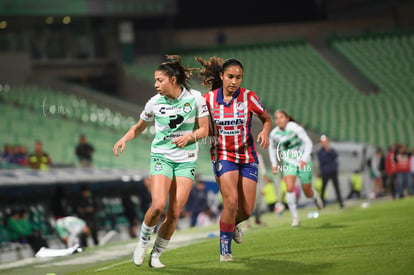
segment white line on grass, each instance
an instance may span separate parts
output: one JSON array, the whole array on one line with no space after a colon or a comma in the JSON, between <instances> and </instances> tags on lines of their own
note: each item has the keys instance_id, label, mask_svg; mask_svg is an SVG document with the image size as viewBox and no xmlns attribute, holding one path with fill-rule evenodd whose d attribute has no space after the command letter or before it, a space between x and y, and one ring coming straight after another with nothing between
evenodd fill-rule
<instances>
[{"instance_id":1,"label":"white line on grass","mask_svg":"<svg viewBox=\"0 0 414 275\"><path fill-rule=\"evenodd\" d=\"M100 268L94 271L97 272L98 272L106 270L116 266L121 265L126 263L130 263L132 261L130 260L126 260L128 261L124 261L119 263L114 264L104 267Z\"/></svg>"}]
</instances>

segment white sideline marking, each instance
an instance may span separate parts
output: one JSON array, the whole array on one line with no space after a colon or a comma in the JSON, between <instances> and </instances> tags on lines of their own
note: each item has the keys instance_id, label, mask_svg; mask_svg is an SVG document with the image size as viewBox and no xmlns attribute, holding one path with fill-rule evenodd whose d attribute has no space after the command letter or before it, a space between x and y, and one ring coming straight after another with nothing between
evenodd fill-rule
<instances>
[{"instance_id":1,"label":"white sideline marking","mask_svg":"<svg viewBox=\"0 0 414 275\"><path fill-rule=\"evenodd\" d=\"M100 268L94 271L97 272L98 272L106 270L116 266L131 262L130 260L126 260L128 261L124 261L119 263L114 264L104 267Z\"/></svg>"}]
</instances>

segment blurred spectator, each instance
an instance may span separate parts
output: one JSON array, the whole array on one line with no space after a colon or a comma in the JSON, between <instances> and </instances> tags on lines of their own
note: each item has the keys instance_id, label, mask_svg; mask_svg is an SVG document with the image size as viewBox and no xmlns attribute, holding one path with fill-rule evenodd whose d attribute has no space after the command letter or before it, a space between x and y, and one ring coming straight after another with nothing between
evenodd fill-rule
<instances>
[{"instance_id":1,"label":"blurred spectator","mask_svg":"<svg viewBox=\"0 0 414 275\"><path fill-rule=\"evenodd\" d=\"M66 216L68 217L61 218L56 221L55 229L59 237L65 244L68 248L77 245L84 247L83 243L82 245L83 240L87 239L88 235L90 234L90 230L85 221L77 217L71 216Z\"/></svg>"},{"instance_id":2,"label":"blurred spectator","mask_svg":"<svg viewBox=\"0 0 414 275\"><path fill-rule=\"evenodd\" d=\"M363 180L359 170L355 170L351 176L350 181L350 192L347 197L349 199L351 199L355 194L357 198L360 198L362 188Z\"/></svg>"},{"instance_id":3,"label":"blurred spectator","mask_svg":"<svg viewBox=\"0 0 414 275\"><path fill-rule=\"evenodd\" d=\"M322 178L322 187L321 198L323 202L324 206L326 205L325 194L326 187L329 180L332 180L338 202L341 208L345 207L342 200L340 188L338 180L338 169L337 154L336 150L330 147L329 139L324 135L322 135L320 141L322 147L321 147L317 153L320 165L320 171Z\"/></svg>"},{"instance_id":4,"label":"blurred spectator","mask_svg":"<svg viewBox=\"0 0 414 275\"><path fill-rule=\"evenodd\" d=\"M18 166L27 166L28 164L28 158L27 147L23 145L14 145L12 149L12 154L10 158L10 163L11 163Z\"/></svg>"},{"instance_id":5,"label":"blurred spectator","mask_svg":"<svg viewBox=\"0 0 414 275\"><path fill-rule=\"evenodd\" d=\"M383 157L382 150L381 148L377 148L375 156L371 159L370 166L370 176L373 181L373 187L371 195L371 198L382 197L384 192L383 188L382 173L383 168L382 166L383 160L382 162Z\"/></svg>"},{"instance_id":6,"label":"blurred spectator","mask_svg":"<svg viewBox=\"0 0 414 275\"><path fill-rule=\"evenodd\" d=\"M75 151L81 166L84 167L92 167L92 157L94 150L93 146L91 146L87 141L87 137L84 135L80 135L80 139Z\"/></svg>"},{"instance_id":7,"label":"blurred spectator","mask_svg":"<svg viewBox=\"0 0 414 275\"><path fill-rule=\"evenodd\" d=\"M411 184L413 184L414 186L414 148L412 148L410 160L410 166L411 180Z\"/></svg>"},{"instance_id":8,"label":"blurred spectator","mask_svg":"<svg viewBox=\"0 0 414 275\"><path fill-rule=\"evenodd\" d=\"M86 222L86 224L90 230L90 234L92 238L95 246L99 244L98 235L98 222L97 215L98 205L97 201L94 197L90 189L86 184L81 187L81 193L76 203L76 207L74 208L78 217ZM87 246L87 239L82 239L82 246L85 247Z\"/></svg>"},{"instance_id":9,"label":"blurred spectator","mask_svg":"<svg viewBox=\"0 0 414 275\"><path fill-rule=\"evenodd\" d=\"M263 196L268 209L268 212L273 212L277 201L277 197L276 190L274 183L273 184L272 180L265 176L263 176L264 186L261 191L261 195Z\"/></svg>"},{"instance_id":10,"label":"blurred spectator","mask_svg":"<svg viewBox=\"0 0 414 275\"><path fill-rule=\"evenodd\" d=\"M29 157L29 164L32 169L38 169L43 170L48 169L48 168L52 163L51 159L47 153L43 151L43 147L41 142L36 140L35 145L35 149L34 153L30 154Z\"/></svg>"},{"instance_id":11,"label":"blurred spectator","mask_svg":"<svg viewBox=\"0 0 414 275\"><path fill-rule=\"evenodd\" d=\"M1 154L1 159L2 168L7 168L8 166L11 162L12 156L13 156L12 152L12 148L11 148L10 144L4 144L4 148L2 153Z\"/></svg>"},{"instance_id":12,"label":"blurred spectator","mask_svg":"<svg viewBox=\"0 0 414 275\"><path fill-rule=\"evenodd\" d=\"M393 199L394 198L396 197L396 179L397 167L395 157L396 151L398 147L398 145L397 144L393 144L389 149L386 156L385 161L385 173L387 177L385 186L388 188L391 193Z\"/></svg>"},{"instance_id":13,"label":"blurred spectator","mask_svg":"<svg viewBox=\"0 0 414 275\"><path fill-rule=\"evenodd\" d=\"M128 219L129 225L129 234L131 238L136 238L137 236L137 231L139 220L138 215L136 209L137 205L136 202L134 202L132 198L128 192L124 192L122 196L122 200L123 212L124 216Z\"/></svg>"},{"instance_id":14,"label":"blurred spectator","mask_svg":"<svg viewBox=\"0 0 414 275\"><path fill-rule=\"evenodd\" d=\"M191 191L187 202L185 208L186 211L190 213L190 223L191 227L193 227L197 225L197 221L198 215L202 212L207 210L208 209L207 198L207 192L205 188L205 184L199 177L195 177L195 182L196 182Z\"/></svg>"},{"instance_id":15,"label":"blurred spectator","mask_svg":"<svg viewBox=\"0 0 414 275\"><path fill-rule=\"evenodd\" d=\"M397 151L397 153L395 157L397 169L397 180L398 186L397 191L400 198L404 198L404 192L406 188L409 196L413 195L413 185L411 180L410 169L410 156L408 152L405 144L401 144Z\"/></svg>"},{"instance_id":16,"label":"blurred spectator","mask_svg":"<svg viewBox=\"0 0 414 275\"><path fill-rule=\"evenodd\" d=\"M219 216L220 216L221 209L220 208L220 192L216 192L212 190L208 190L207 193L207 202L208 206L215 218L216 218Z\"/></svg>"},{"instance_id":17,"label":"blurred spectator","mask_svg":"<svg viewBox=\"0 0 414 275\"><path fill-rule=\"evenodd\" d=\"M27 215L27 211L24 209L19 210L13 209L9 215L6 222L6 227L9 232L12 241L29 244L35 254L41 247L48 247L47 243L42 237L39 231L35 230Z\"/></svg>"}]
</instances>

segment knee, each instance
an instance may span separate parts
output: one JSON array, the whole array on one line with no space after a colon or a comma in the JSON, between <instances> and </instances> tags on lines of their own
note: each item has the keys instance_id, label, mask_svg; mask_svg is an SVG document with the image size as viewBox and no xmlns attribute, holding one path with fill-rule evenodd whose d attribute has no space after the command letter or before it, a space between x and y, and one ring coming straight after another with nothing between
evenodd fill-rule
<instances>
[{"instance_id":1,"label":"knee","mask_svg":"<svg viewBox=\"0 0 414 275\"><path fill-rule=\"evenodd\" d=\"M227 210L230 214L235 216L237 213L238 207L238 203L237 199L226 199L228 200L223 200L223 206L225 210Z\"/></svg>"},{"instance_id":2,"label":"knee","mask_svg":"<svg viewBox=\"0 0 414 275\"><path fill-rule=\"evenodd\" d=\"M153 217L154 216L159 216L163 213L165 206L165 204L161 203L154 203L151 207Z\"/></svg>"}]
</instances>

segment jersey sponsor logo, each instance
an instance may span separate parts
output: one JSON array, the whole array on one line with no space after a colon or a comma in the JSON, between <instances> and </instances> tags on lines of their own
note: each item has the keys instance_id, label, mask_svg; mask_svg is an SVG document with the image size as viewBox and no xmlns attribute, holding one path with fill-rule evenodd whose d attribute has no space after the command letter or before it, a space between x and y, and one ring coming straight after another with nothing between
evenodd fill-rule
<instances>
[{"instance_id":1,"label":"jersey sponsor logo","mask_svg":"<svg viewBox=\"0 0 414 275\"><path fill-rule=\"evenodd\" d=\"M159 109L159 113L163 115L167 114L167 112L173 112L175 113L180 112L184 110L185 107L186 109L187 111L188 109L188 107L184 106L184 107L170 106L161 106ZM184 105L188 104L190 109L191 108L192 108L189 103L187 103Z\"/></svg>"},{"instance_id":2,"label":"jersey sponsor logo","mask_svg":"<svg viewBox=\"0 0 414 275\"><path fill-rule=\"evenodd\" d=\"M178 115L171 115L169 116L170 120L170 122L168 124L171 129L178 128L176 127L184 121L184 117L180 115L176 114Z\"/></svg>"},{"instance_id":3,"label":"jersey sponsor logo","mask_svg":"<svg viewBox=\"0 0 414 275\"><path fill-rule=\"evenodd\" d=\"M147 112L144 112L144 116L149 119L150 118L152 117L152 114Z\"/></svg>"},{"instance_id":4,"label":"jersey sponsor logo","mask_svg":"<svg viewBox=\"0 0 414 275\"><path fill-rule=\"evenodd\" d=\"M208 112L208 108L207 105L202 105L201 112L202 114L203 112L203 114Z\"/></svg>"},{"instance_id":5,"label":"jersey sponsor logo","mask_svg":"<svg viewBox=\"0 0 414 275\"><path fill-rule=\"evenodd\" d=\"M167 136L164 137L163 140L173 140L177 138L182 136L182 134L174 133L172 134L171 134Z\"/></svg>"},{"instance_id":6,"label":"jersey sponsor logo","mask_svg":"<svg viewBox=\"0 0 414 275\"><path fill-rule=\"evenodd\" d=\"M219 132L220 135L229 136L234 135L238 135L242 132L239 129L235 130L222 130L222 128Z\"/></svg>"},{"instance_id":7,"label":"jersey sponsor logo","mask_svg":"<svg viewBox=\"0 0 414 275\"><path fill-rule=\"evenodd\" d=\"M162 107L159 109L159 113L162 114L166 114L166 107Z\"/></svg>"},{"instance_id":8,"label":"jersey sponsor logo","mask_svg":"<svg viewBox=\"0 0 414 275\"><path fill-rule=\"evenodd\" d=\"M217 126L235 126L244 125L246 123L245 119L237 118L239 119L230 118L232 119L215 119L214 121Z\"/></svg>"}]
</instances>

